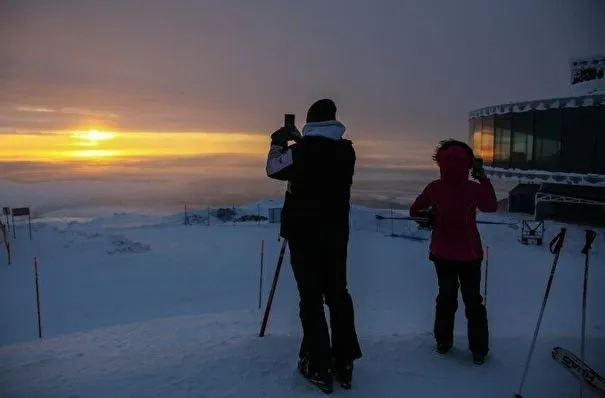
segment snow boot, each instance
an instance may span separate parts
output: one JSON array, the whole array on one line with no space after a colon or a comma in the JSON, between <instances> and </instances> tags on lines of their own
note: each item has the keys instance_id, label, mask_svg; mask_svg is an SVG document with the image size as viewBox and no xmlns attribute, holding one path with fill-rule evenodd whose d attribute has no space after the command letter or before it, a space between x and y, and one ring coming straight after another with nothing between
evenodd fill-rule
<instances>
[{"instance_id":1,"label":"snow boot","mask_svg":"<svg viewBox=\"0 0 605 398\"><path fill-rule=\"evenodd\" d=\"M452 347L452 343L438 342L437 341L436 348L437 352L440 354L444 354L448 353L451 349Z\"/></svg>"},{"instance_id":2,"label":"snow boot","mask_svg":"<svg viewBox=\"0 0 605 398\"><path fill-rule=\"evenodd\" d=\"M354 369L353 362L350 362L342 364L335 364L334 371L334 375L336 379L340 384L341 387L345 389L351 389L353 367Z\"/></svg>"},{"instance_id":3,"label":"snow boot","mask_svg":"<svg viewBox=\"0 0 605 398\"><path fill-rule=\"evenodd\" d=\"M310 361L308 357L304 357L299 359L298 364L298 369L301 374L311 383L317 387L323 392L329 394L333 392L333 381L332 372L329 368L323 371L313 369L311 365Z\"/></svg>"},{"instance_id":4,"label":"snow boot","mask_svg":"<svg viewBox=\"0 0 605 398\"><path fill-rule=\"evenodd\" d=\"M486 355L477 353L473 353L472 355L473 359L473 363L477 365L482 365L485 361L485 359Z\"/></svg>"}]
</instances>

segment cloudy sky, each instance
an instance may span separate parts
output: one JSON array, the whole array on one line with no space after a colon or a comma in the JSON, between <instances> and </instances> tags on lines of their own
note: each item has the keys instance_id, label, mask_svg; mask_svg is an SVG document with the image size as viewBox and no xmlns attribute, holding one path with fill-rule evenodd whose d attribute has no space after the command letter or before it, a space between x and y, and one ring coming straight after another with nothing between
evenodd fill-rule
<instances>
[{"instance_id":1,"label":"cloudy sky","mask_svg":"<svg viewBox=\"0 0 605 398\"><path fill-rule=\"evenodd\" d=\"M488 105L569 94L569 57L605 53L604 0L315 0L295 1L273 0L0 0L0 132L4 141L0 149L0 168L22 180L34 180L43 174L63 175L82 168L82 159L94 160L105 155L165 153L171 157L204 155L204 168L222 153L249 152L258 155L250 167L250 159L242 160L241 168L253 167L263 175L262 158L269 133L282 124L284 113L296 112L299 128L309 105L318 98L329 97L336 101L340 119L347 125L349 137L357 141L359 158L367 167L410 166L430 163L430 149L437 139L452 137L467 139L467 111ZM121 132L111 141L77 141L67 132L92 130ZM40 162L59 158L68 152L73 157L48 167ZM86 150L75 146L104 144L104 149ZM190 140L186 134L210 133ZM165 159L153 164L163 169Z\"/></svg>"},{"instance_id":2,"label":"cloudy sky","mask_svg":"<svg viewBox=\"0 0 605 398\"><path fill-rule=\"evenodd\" d=\"M434 0L318 0L296 1L270 0L102 0L1 0L0 5L0 127L5 129L38 130L70 129L92 119L126 131L193 131L263 133L281 123L283 112L298 112L300 122L308 105L316 98L331 97L338 103L343 120L357 137L395 137L409 139L465 134L467 112L473 108L504 102L567 94L569 56L597 54L605 50L604 2L600 0L462 0L458 1ZM59 110L63 112L27 112L38 108Z\"/></svg>"}]
</instances>

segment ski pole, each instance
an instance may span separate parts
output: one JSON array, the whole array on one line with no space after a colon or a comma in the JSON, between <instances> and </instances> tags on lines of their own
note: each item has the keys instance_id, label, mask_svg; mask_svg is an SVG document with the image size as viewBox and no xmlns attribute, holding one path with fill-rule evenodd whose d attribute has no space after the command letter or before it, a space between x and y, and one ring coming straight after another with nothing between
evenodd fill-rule
<instances>
[{"instance_id":1,"label":"ski pole","mask_svg":"<svg viewBox=\"0 0 605 398\"><path fill-rule=\"evenodd\" d=\"M430 220L425 217L419 217L397 216L391 216L393 217L379 215L375 215L376 220L383 220L387 219L396 220L405 220L423 222L429 222ZM516 223L481 220L477 220L476 223L479 224L498 225L517 226Z\"/></svg>"},{"instance_id":2,"label":"ski pole","mask_svg":"<svg viewBox=\"0 0 605 398\"><path fill-rule=\"evenodd\" d=\"M531 359L537 338L540 326L544 312L551 288L560 252L565 238L566 228L561 228L560 233L554 237L549 246L551 253L555 254L542 303L530 348L525 365L518 392L515 394L515 398L522 398L522 391L526 378Z\"/></svg>"},{"instance_id":3,"label":"ski pole","mask_svg":"<svg viewBox=\"0 0 605 398\"><path fill-rule=\"evenodd\" d=\"M582 250L582 254L585 255L583 283L582 302L582 314L581 337L581 351L580 355L581 359L581 367L580 390L580 398L582 398L583 394L585 378L585 334L586 312L587 290L589 259L591 247L596 237L595 231L589 229L586 230L585 245Z\"/></svg>"},{"instance_id":4,"label":"ski pole","mask_svg":"<svg viewBox=\"0 0 605 398\"><path fill-rule=\"evenodd\" d=\"M484 291L484 306L486 306L487 302L487 292L488 276L489 256L489 246L487 246L486 249L486 260L485 264Z\"/></svg>"},{"instance_id":5,"label":"ski pole","mask_svg":"<svg viewBox=\"0 0 605 398\"><path fill-rule=\"evenodd\" d=\"M265 309L260 331L259 333L259 337L264 337L266 327L274 296L279 277L280 272L283 261L284 256L287 245L287 239L284 239L281 247L277 264L269 296Z\"/></svg>"}]
</instances>

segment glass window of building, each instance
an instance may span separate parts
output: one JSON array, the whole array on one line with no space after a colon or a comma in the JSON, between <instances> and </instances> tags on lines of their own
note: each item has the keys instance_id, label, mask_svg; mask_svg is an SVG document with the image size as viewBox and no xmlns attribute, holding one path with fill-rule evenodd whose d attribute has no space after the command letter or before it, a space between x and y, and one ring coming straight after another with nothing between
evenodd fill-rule
<instances>
[{"instance_id":1,"label":"glass window of building","mask_svg":"<svg viewBox=\"0 0 605 398\"><path fill-rule=\"evenodd\" d=\"M533 167L533 112L527 112L513 113L511 121L512 140L510 158L510 167L512 168L527 169Z\"/></svg>"},{"instance_id":2,"label":"glass window of building","mask_svg":"<svg viewBox=\"0 0 605 398\"><path fill-rule=\"evenodd\" d=\"M504 115L496 115L494 122L494 165L498 167L508 167L510 158L511 146L511 116L509 113Z\"/></svg>"},{"instance_id":3,"label":"glass window of building","mask_svg":"<svg viewBox=\"0 0 605 398\"><path fill-rule=\"evenodd\" d=\"M592 173L596 172L597 164L597 149L598 111L597 107L580 107L576 108L569 108L563 109L563 125L562 136L561 167L563 172Z\"/></svg>"},{"instance_id":4,"label":"glass window of building","mask_svg":"<svg viewBox=\"0 0 605 398\"><path fill-rule=\"evenodd\" d=\"M534 112L534 143L535 147L534 156L534 168L547 171L561 171L561 142L562 120L562 109L550 109L548 110Z\"/></svg>"},{"instance_id":5,"label":"glass window of building","mask_svg":"<svg viewBox=\"0 0 605 398\"><path fill-rule=\"evenodd\" d=\"M481 141L481 149L480 156L483 160L485 165L492 165L494 158L494 116L490 116L482 118Z\"/></svg>"},{"instance_id":6,"label":"glass window of building","mask_svg":"<svg viewBox=\"0 0 605 398\"><path fill-rule=\"evenodd\" d=\"M472 149L476 156L481 153L481 146L482 118L478 117L473 119L474 122L473 125Z\"/></svg>"}]
</instances>

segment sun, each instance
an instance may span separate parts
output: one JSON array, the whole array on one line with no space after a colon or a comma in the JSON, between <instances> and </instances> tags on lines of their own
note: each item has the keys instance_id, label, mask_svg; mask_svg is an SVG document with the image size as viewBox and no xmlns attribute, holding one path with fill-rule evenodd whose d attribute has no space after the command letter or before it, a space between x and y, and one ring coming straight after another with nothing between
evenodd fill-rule
<instances>
[{"instance_id":1,"label":"sun","mask_svg":"<svg viewBox=\"0 0 605 398\"><path fill-rule=\"evenodd\" d=\"M100 149L69 150L67 156L70 158L109 158L117 155L118 151L107 148L101 149L99 143L115 138L116 134L112 132L103 131L99 131L95 129L90 130L82 131L73 131L71 137L76 147L95 147Z\"/></svg>"}]
</instances>

